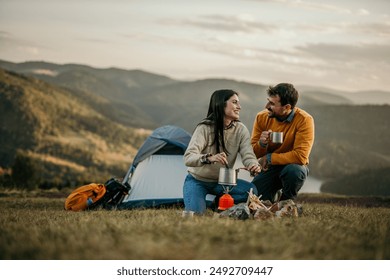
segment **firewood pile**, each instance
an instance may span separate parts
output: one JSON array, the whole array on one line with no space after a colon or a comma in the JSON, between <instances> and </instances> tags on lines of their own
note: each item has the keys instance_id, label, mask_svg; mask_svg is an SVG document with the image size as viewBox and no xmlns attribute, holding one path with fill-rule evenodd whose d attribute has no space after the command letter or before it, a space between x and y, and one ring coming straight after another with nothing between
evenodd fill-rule
<instances>
[{"instance_id":1,"label":"firewood pile","mask_svg":"<svg viewBox=\"0 0 390 280\"><path fill-rule=\"evenodd\" d=\"M246 203L241 203L234 206L224 211L219 214L220 217L229 217L238 219L243 220L247 219L264 220L272 219L277 218L287 218L285 217L294 218L299 217L303 212L301 204L296 204L293 200L289 199L287 200L277 201L273 203L268 200L265 201L261 200L261 196L256 196L251 189L249 193L248 199Z\"/></svg>"}]
</instances>

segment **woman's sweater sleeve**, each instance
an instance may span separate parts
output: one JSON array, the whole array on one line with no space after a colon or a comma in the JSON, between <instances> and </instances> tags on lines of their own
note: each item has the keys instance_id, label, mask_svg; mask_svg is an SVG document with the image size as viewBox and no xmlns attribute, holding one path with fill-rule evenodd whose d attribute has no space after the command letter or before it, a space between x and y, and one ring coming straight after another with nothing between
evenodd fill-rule
<instances>
[{"instance_id":1,"label":"woman's sweater sleeve","mask_svg":"<svg viewBox=\"0 0 390 280\"><path fill-rule=\"evenodd\" d=\"M191 167L198 167L202 166L202 164L200 160L207 145L207 134L204 125L198 125L195 130L191 138L190 142L184 155L184 161L186 166Z\"/></svg>"}]
</instances>

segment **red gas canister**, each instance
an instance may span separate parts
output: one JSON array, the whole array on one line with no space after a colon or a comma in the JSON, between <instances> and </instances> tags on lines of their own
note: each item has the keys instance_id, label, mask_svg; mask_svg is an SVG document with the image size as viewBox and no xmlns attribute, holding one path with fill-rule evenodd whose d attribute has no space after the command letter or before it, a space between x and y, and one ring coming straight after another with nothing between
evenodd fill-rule
<instances>
[{"instance_id":1,"label":"red gas canister","mask_svg":"<svg viewBox=\"0 0 390 280\"><path fill-rule=\"evenodd\" d=\"M220 197L219 201L219 205L218 210L225 210L233 206L234 204L234 200L232 196L230 194L226 193Z\"/></svg>"}]
</instances>

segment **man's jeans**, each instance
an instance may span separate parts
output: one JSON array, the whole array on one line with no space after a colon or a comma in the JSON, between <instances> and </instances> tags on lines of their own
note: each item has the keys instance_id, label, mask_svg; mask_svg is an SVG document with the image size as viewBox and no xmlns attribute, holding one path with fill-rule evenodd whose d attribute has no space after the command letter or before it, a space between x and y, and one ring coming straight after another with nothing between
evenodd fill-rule
<instances>
[{"instance_id":1,"label":"man's jeans","mask_svg":"<svg viewBox=\"0 0 390 280\"><path fill-rule=\"evenodd\" d=\"M206 209L206 194L212 194L218 196L222 196L224 193L224 188L216 182L206 182L195 179L191 174L188 174L185 180L183 188L184 202L186 211L193 211L199 214L204 213ZM257 195L257 191L256 186L251 183L241 179L237 179L237 185L233 187L231 185L229 194L233 197L235 205L236 204L247 201L248 195L251 188L253 189L253 193Z\"/></svg>"},{"instance_id":2,"label":"man's jeans","mask_svg":"<svg viewBox=\"0 0 390 280\"><path fill-rule=\"evenodd\" d=\"M309 173L309 168L305 165L290 164L286 165L275 165L269 166L268 170L260 173L253 179L252 183L256 185L257 189L259 195L262 195L260 200L269 200L272 202L277 191L282 190L281 200L290 199L295 199L299 191L303 185Z\"/></svg>"}]
</instances>

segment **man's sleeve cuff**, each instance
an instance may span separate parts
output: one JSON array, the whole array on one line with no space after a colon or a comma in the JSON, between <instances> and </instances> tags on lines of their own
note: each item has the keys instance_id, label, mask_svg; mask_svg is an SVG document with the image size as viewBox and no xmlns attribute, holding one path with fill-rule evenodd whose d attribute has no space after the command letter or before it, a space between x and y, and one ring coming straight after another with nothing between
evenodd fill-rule
<instances>
[{"instance_id":1,"label":"man's sleeve cuff","mask_svg":"<svg viewBox=\"0 0 390 280\"><path fill-rule=\"evenodd\" d=\"M271 165L271 157L272 153L268 153L266 156L268 165Z\"/></svg>"}]
</instances>

